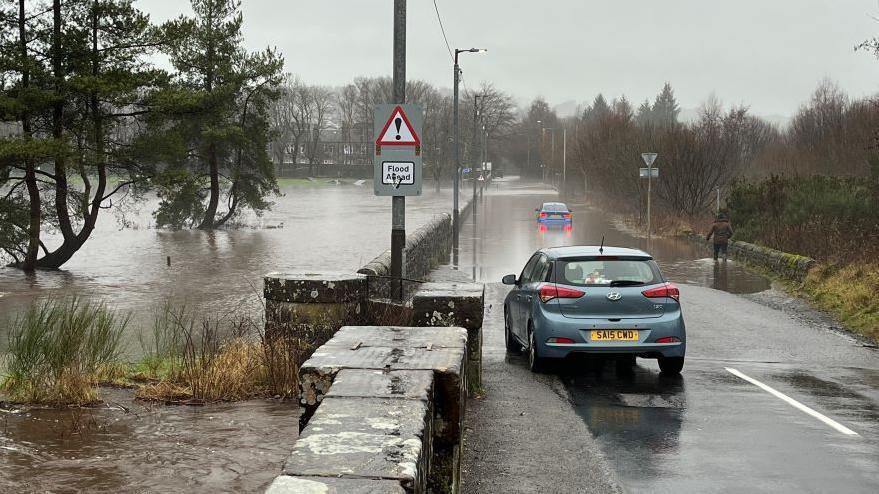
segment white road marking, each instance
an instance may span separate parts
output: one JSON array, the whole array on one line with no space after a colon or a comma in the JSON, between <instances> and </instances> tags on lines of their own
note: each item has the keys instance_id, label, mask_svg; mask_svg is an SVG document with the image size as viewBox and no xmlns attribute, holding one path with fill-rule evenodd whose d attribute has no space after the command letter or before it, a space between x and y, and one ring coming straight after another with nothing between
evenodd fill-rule
<instances>
[{"instance_id":1,"label":"white road marking","mask_svg":"<svg viewBox=\"0 0 879 494\"><path fill-rule=\"evenodd\" d=\"M758 387L807 414L823 422L843 434L848 435L859 436L859 434L828 417L818 412L769 386L761 382L742 373L736 369L727 367L726 370L732 374Z\"/></svg>"}]
</instances>

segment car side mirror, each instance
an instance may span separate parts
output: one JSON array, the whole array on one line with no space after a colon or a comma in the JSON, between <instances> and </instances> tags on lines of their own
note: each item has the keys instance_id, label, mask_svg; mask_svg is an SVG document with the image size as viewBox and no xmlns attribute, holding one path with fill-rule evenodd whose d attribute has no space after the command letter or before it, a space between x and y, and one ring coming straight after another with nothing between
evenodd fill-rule
<instances>
[{"instance_id":1,"label":"car side mirror","mask_svg":"<svg viewBox=\"0 0 879 494\"><path fill-rule=\"evenodd\" d=\"M517 283L516 275L514 274L510 274L505 276L502 278L502 283L506 285L516 285Z\"/></svg>"},{"instance_id":2,"label":"car side mirror","mask_svg":"<svg viewBox=\"0 0 879 494\"><path fill-rule=\"evenodd\" d=\"M540 210L540 208L535 208L534 210L535 212L539 212Z\"/></svg>"}]
</instances>

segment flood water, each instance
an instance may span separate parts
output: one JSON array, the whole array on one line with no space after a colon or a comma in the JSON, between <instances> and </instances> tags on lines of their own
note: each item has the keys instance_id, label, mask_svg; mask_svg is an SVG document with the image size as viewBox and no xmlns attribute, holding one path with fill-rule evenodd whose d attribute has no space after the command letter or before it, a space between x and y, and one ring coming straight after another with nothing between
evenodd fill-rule
<instances>
[{"instance_id":1,"label":"flood water","mask_svg":"<svg viewBox=\"0 0 879 494\"><path fill-rule=\"evenodd\" d=\"M605 245L643 249L655 257L667 279L674 282L704 286L739 294L760 292L769 288L770 284L766 278L746 269L734 261L714 262L707 247L688 240L673 238L654 238L650 240L636 235L624 226L617 223L605 212L581 203L570 202L566 205L573 211L573 223L568 226L540 226L536 220L535 211L542 203L559 201L558 194L540 186L511 179L491 186L485 192L484 200L479 203L475 220L471 217L462 227L458 261L459 269L481 282L497 282L506 274L519 273L531 255L539 248L572 245L599 245L604 237Z\"/></svg>"},{"instance_id":2,"label":"flood water","mask_svg":"<svg viewBox=\"0 0 879 494\"><path fill-rule=\"evenodd\" d=\"M101 395L109 407L71 410L0 408L0 493L71 492L260 492L278 474L298 435L298 409L294 403L258 400L201 407L169 406L132 401L131 390L104 390Z\"/></svg>"},{"instance_id":3,"label":"flood water","mask_svg":"<svg viewBox=\"0 0 879 494\"><path fill-rule=\"evenodd\" d=\"M260 218L248 217L243 228L206 232L194 230L171 231L154 229L151 214L155 201L142 205L139 211L129 212L124 219L134 227L121 230L114 214L102 214L94 232L85 245L60 272L39 272L31 277L11 268L0 268L0 349L4 348L9 324L15 314L33 300L49 295L64 296L76 294L107 301L110 305L134 315L128 350L135 355L139 349L135 333L151 323L154 310L167 299L204 313L221 314L239 307L251 311L259 311L263 275L273 271L317 270L354 271L390 247L391 199L386 197L375 197L370 183L360 186L320 183L282 187L283 196L275 198L275 206ZM451 191L445 189L438 193L428 186L423 196L407 199L407 230L411 231L424 224L437 213L450 211L452 204Z\"/></svg>"}]
</instances>

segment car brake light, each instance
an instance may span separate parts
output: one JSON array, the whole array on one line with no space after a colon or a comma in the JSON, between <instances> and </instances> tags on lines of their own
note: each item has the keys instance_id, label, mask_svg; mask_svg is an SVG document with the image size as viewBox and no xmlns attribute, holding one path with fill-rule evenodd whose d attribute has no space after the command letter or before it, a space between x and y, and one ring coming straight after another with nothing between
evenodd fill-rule
<instances>
[{"instance_id":1,"label":"car brake light","mask_svg":"<svg viewBox=\"0 0 879 494\"><path fill-rule=\"evenodd\" d=\"M642 294L648 298L671 298L677 301L680 301L680 292L677 286L671 283L665 283L660 286L643 291Z\"/></svg>"},{"instance_id":2,"label":"car brake light","mask_svg":"<svg viewBox=\"0 0 879 494\"><path fill-rule=\"evenodd\" d=\"M656 340L656 343L676 343L680 342L680 339L676 337L671 336L669 337L663 337Z\"/></svg>"},{"instance_id":3,"label":"car brake light","mask_svg":"<svg viewBox=\"0 0 879 494\"><path fill-rule=\"evenodd\" d=\"M540 285L539 294L541 301L545 303L555 298L575 299L584 296L585 292L576 289L565 287L560 287L551 283Z\"/></svg>"},{"instance_id":4,"label":"car brake light","mask_svg":"<svg viewBox=\"0 0 879 494\"><path fill-rule=\"evenodd\" d=\"M563 213L563 218L567 219L571 219L572 218L572 214L570 213L565 213L564 215Z\"/></svg>"},{"instance_id":5,"label":"car brake light","mask_svg":"<svg viewBox=\"0 0 879 494\"><path fill-rule=\"evenodd\" d=\"M552 337L547 339L547 343L552 344L573 344L576 342L572 339L563 337Z\"/></svg>"},{"instance_id":6,"label":"car brake light","mask_svg":"<svg viewBox=\"0 0 879 494\"><path fill-rule=\"evenodd\" d=\"M540 218L545 218L547 217L547 213L543 212L542 211L539 215Z\"/></svg>"}]
</instances>

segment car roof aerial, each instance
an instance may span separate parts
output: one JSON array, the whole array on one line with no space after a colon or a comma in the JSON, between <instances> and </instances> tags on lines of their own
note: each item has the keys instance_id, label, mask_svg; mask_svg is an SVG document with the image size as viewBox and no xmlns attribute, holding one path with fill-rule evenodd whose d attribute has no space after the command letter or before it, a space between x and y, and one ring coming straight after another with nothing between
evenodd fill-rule
<instances>
[{"instance_id":1,"label":"car roof aerial","mask_svg":"<svg viewBox=\"0 0 879 494\"><path fill-rule=\"evenodd\" d=\"M642 258L646 260L653 259L651 255L639 249L620 247L606 246L602 247L597 245L584 245L580 246L568 246L554 247L543 249L546 254L555 259L559 259L592 256L618 256Z\"/></svg>"}]
</instances>

